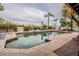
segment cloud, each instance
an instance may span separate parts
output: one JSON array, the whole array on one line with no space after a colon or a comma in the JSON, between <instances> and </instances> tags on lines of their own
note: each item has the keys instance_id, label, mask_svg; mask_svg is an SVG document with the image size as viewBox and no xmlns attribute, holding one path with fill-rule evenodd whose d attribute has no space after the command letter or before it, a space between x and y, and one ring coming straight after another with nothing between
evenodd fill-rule
<instances>
[{"instance_id":1,"label":"cloud","mask_svg":"<svg viewBox=\"0 0 79 59\"><path fill-rule=\"evenodd\" d=\"M38 9L32 7L28 7L23 9L24 11L27 15L26 16L30 18L37 19L44 19L44 16L47 12L42 11Z\"/></svg>"},{"instance_id":2,"label":"cloud","mask_svg":"<svg viewBox=\"0 0 79 59\"><path fill-rule=\"evenodd\" d=\"M20 20L19 19L23 20L27 19L25 20L35 20L44 19L44 14L45 16L46 12L40 10L32 7L29 7L18 9L15 7L17 9L9 10L5 10L1 12L0 11L0 15L6 17L16 19Z\"/></svg>"},{"instance_id":3,"label":"cloud","mask_svg":"<svg viewBox=\"0 0 79 59\"><path fill-rule=\"evenodd\" d=\"M5 10L0 12L0 16L4 18L9 20L10 21L14 22L14 21L18 23L19 22L29 22L30 23L31 21L31 24L33 20L33 22L37 22L37 23L42 21L46 23L47 23L47 18L44 18L44 15L47 14L48 11L50 11L56 15L56 13L58 17L60 15L58 14L57 13L57 9L55 7L57 6L55 4L46 4L40 5L42 4L38 5L40 4L29 4L31 5L27 4L2 4L5 6ZM50 18L50 22L52 22L54 18ZM54 7L51 6L55 5L54 6ZM47 11L44 10L49 10ZM33 5L34 5L34 6L33 7ZM59 7L57 7L57 8L58 8ZM55 11L55 9L56 9L56 10Z\"/></svg>"}]
</instances>

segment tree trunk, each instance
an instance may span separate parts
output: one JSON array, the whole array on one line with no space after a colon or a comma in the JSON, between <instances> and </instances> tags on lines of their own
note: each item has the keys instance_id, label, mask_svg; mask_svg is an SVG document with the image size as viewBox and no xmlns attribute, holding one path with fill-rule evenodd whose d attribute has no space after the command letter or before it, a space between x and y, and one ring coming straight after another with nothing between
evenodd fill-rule
<instances>
[{"instance_id":1,"label":"tree trunk","mask_svg":"<svg viewBox=\"0 0 79 59\"><path fill-rule=\"evenodd\" d=\"M73 29L72 30L73 27L73 22L71 17L71 32Z\"/></svg>"},{"instance_id":2,"label":"tree trunk","mask_svg":"<svg viewBox=\"0 0 79 59\"><path fill-rule=\"evenodd\" d=\"M43 21L41 22L42 26L42 31L43 29Z\"/></svg>"},{"instance_id":3,"label":"tree trunk","mask_svg":"<svg viewBox=\"0 0 79 59\"><path fill-rule=\"evenodd\" d=\"M49 15L48 18L48 28L46 29L49 29Z\"/></svg>"},{"instance_id":4,"label":"tree trunk","mask_svg":"<svg viewBox=\"0 0 79 59\"><path fill-rule=\"evenodd\" d=\"M66 17L64 17L65 23L65 27L67 27L67 24ZM67 32L67 29L66 30Z\"/></svg>"}]
</instances>

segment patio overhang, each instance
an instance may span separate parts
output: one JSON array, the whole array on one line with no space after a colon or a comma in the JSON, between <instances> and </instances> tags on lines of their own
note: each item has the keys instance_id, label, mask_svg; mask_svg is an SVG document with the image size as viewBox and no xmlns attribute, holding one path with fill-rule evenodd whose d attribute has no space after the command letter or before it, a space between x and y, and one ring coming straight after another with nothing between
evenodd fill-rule
<instances>
[{"instance_id":1,"label":"patio overhang","mask_svg":"<svg viewBox=\"0 0 79 59\"><path fill-rule=\"evenodd\" d=\"M79 14L79 3L68 3L68 5L70 5L73 10L78 14Z\"/></svg>"},{"instance_id":2,"label":"patio overhang","mask_svg":"<svg viewBox=\"0 0 79 59\"><path fill-rule=\"evenodd\" d=\"M69 15L67 15L71 17L71 31L73 27L73 25L72 18L77 24L79 28L79 20L74 17L74 16L76 13L79 17L79 3L66 3L66 4L68 8Z\"/></svg>"}]
</instances>

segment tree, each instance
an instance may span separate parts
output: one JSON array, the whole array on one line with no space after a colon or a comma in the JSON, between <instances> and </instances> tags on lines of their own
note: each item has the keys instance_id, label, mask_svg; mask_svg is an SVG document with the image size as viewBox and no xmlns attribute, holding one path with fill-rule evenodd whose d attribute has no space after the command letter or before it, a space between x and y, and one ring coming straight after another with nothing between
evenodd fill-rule
<instances>
[{"instance_id":1,"label":"tree","mask_svg":"<svg viewBox=\"0 0 79 59\"><path fill-rule=\"evenodd\" d=\"M48 12L46 15L43 16L48 18L48 25L47 29L49 29L49 20L50 16L54 17L54 15Z\"/></svg>"},{"instance_id":2,"label":"tree","mask_svg":"<svg viewBox=\"0 0 79 59\"><path fill-rule=\"evenodd\" d=\"M60 22L62 25L62 27L66 27L66 24L65 23L67 23L69 28L70 26L71 28L71 22L68 21L66 22L65 21L62 17L60 20Z\"/></svg>"},{"instance_id":3,"label":"tree","mask_svg":"<svg viewBox=\"0 0 79 59\"><path fill-rule=\"evenodd\" d=\"M0 11L3 11L4 10L4 6L0 4Z\"/></svg>"},{"instance_id":4,"label":"tree","mask_svg":"<svg viewBox=\"0 0 79 59\"><path fill-rule=\"evenodd\" d=\"M2 29L3 24L2 24L5 20L1 18L0 19L0 26ZM3 11L4 10L4 6L0 4L0 11Z\"/></svg>"},{"instance_id":5,"label":"tree","mask_svg":"<svg viewBox=\"0 0 79 59\"><path fill-rule=\"evenodd\" d=\"M66 13L68 13L66 7L66 5L64 5L62 13L63 13L62 16L64 17L65 23L65 27L67 25L66 20L68 14Z\"/></svg>"},{"instance_id":6,"label":"tree","mask_svg":"<svg viewBox=\"0 0 79 59\"><path fill-rule=\"evenodd\" d=\"M65 3L62 11L62 14L63 18L61 19L60 20L61 25L60 27L59 30L61 27L62 26L65 27L68 25L67 21L66 21L68 17L67 5L66 7Z\"/></svg>"},{"instance_id":7,"label":"tree","mask_svg":"<svg viewBox=\"0 0 79 59\"><path fill-rule=\"evenodd\" d=\"M5 23L5 19L1 18L0 19L0 24L3 23Z\"/></svg>"},{"instance_id":8,"label":"tree","mask_svg":"<svg viewBox=\"0 0 79 59\"><path fill-rule=\"evenodd\" d=\"M0 19L0 29L6 28L5 27L5 23L6 23L5 19L1 18Z\"/></svg>"},{"instance_id":9,"label":"tree","mask_svg":"<svg viewBox=\"0 0 79 59\"><path fill-rule=\"evenodd\" d=\"M47 25L44 24L43 27L43 29L47 29Z\"/></svg>"}]
</instances>

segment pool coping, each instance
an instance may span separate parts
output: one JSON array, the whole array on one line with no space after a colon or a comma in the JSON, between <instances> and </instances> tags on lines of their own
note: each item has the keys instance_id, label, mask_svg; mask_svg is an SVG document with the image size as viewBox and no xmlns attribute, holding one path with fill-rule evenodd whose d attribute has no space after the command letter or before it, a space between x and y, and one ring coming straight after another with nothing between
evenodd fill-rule
<instances>
[{"instance_id":1,"label":"pool coping","mask_svg":"<svg viewBox=\"0 0 79 59\"><path fill-rule=\"evenodd\" d=\"M6 43L9 43L7 42L12 41L16 39L17 38L17 34L30 33L37 33L41 32L39 33L44 32L60 32L62 31L57 31L47 30L41 30L43 31L39 30L40 31L32 30L34 31L30 31L18 32L10 32L0 33L1 34L5 35L7 37L5 39L1 40L0 41L0 48L2 45L2 48L5 48L6 47ZM64 32L68 32L69 34L69 31L63 31Z\"/></svg>"},{"instance_id":2,"label":"pool coping","mask_svg":"<svg viewBox=\"0 0 79 59\"><path fill-rule=\"evenodd\" d=\"M17 34L30 33L37 33L41 32L39 33L44 32L58 32L67 33L71 33L73 31L63 31L51 30L40 30L36 31L38 30L32 30L34 31L30 31L18 32L10 32L0 33L1 34L3 34L7 37L5 39L1 40L0 41L0 47L3 48L5 48L7 43L8 43L15 40L17 38ZM47 38L48 40L50 39L48 38ZM1 47L1 46L2 46L3 47Z\"/></svg>"}]
</instances>

